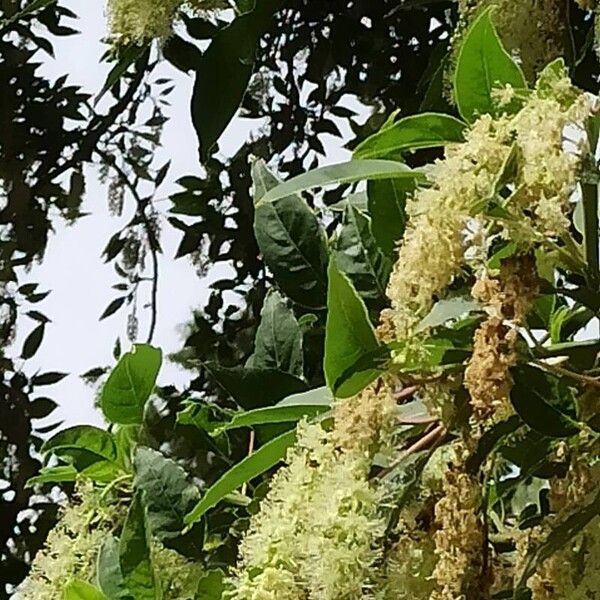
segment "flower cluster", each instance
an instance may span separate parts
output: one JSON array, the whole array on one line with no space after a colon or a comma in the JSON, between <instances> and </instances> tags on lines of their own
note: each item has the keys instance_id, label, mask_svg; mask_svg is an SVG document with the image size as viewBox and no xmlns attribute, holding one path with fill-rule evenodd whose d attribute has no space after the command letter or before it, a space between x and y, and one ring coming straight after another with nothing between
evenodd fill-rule
<instances>
[{"instance_id":1,"label":"flower cluster","mask_svg":"<svg viewBox=\"0 0 600 600\"><path fill-rule=\"evenodd\" d=\"M108 12L111 35L115 42L119 44L140 44L156 38L163 40L170 36L177 13L182 8L193 11L200 10L211 10L224 4L218 0L108 0Z\"/></svg>"},{"instance_id":2,"label":"flower cluster","mask_svg":"<svg viewBox=\"0 0 600 600\"><path fill-rule=\"evenodd\" d=\"M298 443L289 453L287 460L289 466L276 474L259 513L252 518L249 530L240 547L241 558L233 590L229 597L236 600L352 600L367 597L371 582L371 572L379 556L375 542L384 532L384 523L377 513L379 494L367 479L370 463L365 452L340 450L333 441L333 436L319 425L302 423L298 429Z\"/></svg>"},{"instance_id":3,"label":"flower cluster","mask_svg":"<svg viewBox=\"0 0 600 600\"><path fill-rule=\"evenodd\" d=\"M600 517L596 517L564 547L542 562L528 582L528 586L532 593L532 600L549 600L557 598L567 598L571 600L588 600L596 597L600 588ZM550 500L552 513L543 523L518 540L519 557L521 561L525 560L528 552L544 540L554 527L573 514L575 510L590 503L597 495L600 482L600 462L598 458L600 448L597 441L591 443L585 439L586 434L582 434L578 447L573 448L566 477L553 479L551 483Z\"/></svg>"},{"instance_id":4,"label":"flower cluster","mask_svg":"<svg viewBox=\"0 0 600 600\"><path fill-rule=\"evenodd\" d=\"M516 364L516 349L517 335L516 326L522 324L536 294L537 288L537 276L533 262L528 256L507 261L503 264L498 278L485 278L477 281L472 290L473 296L487 306L490 314L477 330L473 342L473 353L465 371L465 386L469 393L473 415L476 421L501 420L513 412L508 396L512 385L510 368Z\"/></svg>"},{"instance_id":5,"label":"flower cluster","mask_svg":"<svg viewBox=\"0 0 600 600\"><path fill-rule=\"evenodd\" d=\"M516 115L495 118L485 114L471 126L464 143L448 146L444 160L436 162L429 171L431 187L418 190L408 206L410 220L389 285L388 294L392 302L398 338L404 339L410 336L414 327L430 308L435 298L442 294L465 265L465 234L473 212L495 196L499 182L507 170L507 163L516 153L517 169L509 182L512 193L504 203L505 217L496 223L499 234L518 242L523 252L551 237L566 236L568 227L567 213L570 208L570 199L576 187L580 160L579 154L566 150L562 141L567 125L579 125L589 113L590 107L585 97L575 93L563 69L555 63L540 75L536 88ZM493 224L497 220L480 215L486 223Z\"/></svg>"},{"instance_id":6,"label":"flower cluster","mask_svg":"<svg viewBox=\"0 0 600 600\"><path fill-rule=\"evenodd\" d=\"M65 587L70 580L76 578L88 581L92 579L95 573L95 562L103 540L114 524L113 520L121 518L118 514L109 515L99 511L98 495L90 485L79 487L75 500L65 507L58 523L50 533L43 548L35 557L28 577L19 588L17 596L23 600L62 600Z\"/></svg>"}]
</instances>

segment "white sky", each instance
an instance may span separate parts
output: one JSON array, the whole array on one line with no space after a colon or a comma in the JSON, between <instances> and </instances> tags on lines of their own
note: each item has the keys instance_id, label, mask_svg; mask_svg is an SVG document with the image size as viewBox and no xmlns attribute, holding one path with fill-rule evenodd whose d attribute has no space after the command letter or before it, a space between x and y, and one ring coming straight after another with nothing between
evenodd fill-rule
<instances>
[{"instance_id":1,"label":"white sky","mask_svg":"<svg viewBox=\"0 0 600 600\"><path fill-rule=\"evenodd\" d=\"M43 263L22 276L20 283L40 282L39 292L50 288L53 292L39 305L33 307L45 313L53 321L47 327L43 343L37 354L24 365L26 373L60 371L71 374L53 387L39 388L39 395L48 395L60 405L42 425L64 420L63 427L78 424L102 424L102 417L94 408L94 389L84 384L79 376L95 366L113 365L112 350L116 337L120 335L124 351L128 348L125 309L101 322L97 321L108 303L119 294L110 287L118 281L112 265L103 264L101 254L108 240L131 216L131 198L121 220L109 215L107 204L107 190L99 182L93 167L87 167L87 187L82 210L91 214L69 227L57 221L55 233L51 236ZM210 280L222 278L223 272L213 272L209 278L200 279L187 259L173 259L182 234L165 223L161 238L163 253L160 259L160 281L158 305L158 325L153 343L162 348L165 355L180 349L182 345L181 325L189 321L193 309L205 304L208 297ZM105 47L100 41L105 34L104 0L64 0L81 18L73 24L82 34L55 41L56 59L46 59L41 71L52 79L68 73L68 82L92 93L100 90L106 78L107 65L99 62ZM197 140L192 126L189 107L193 80L165 62L156 73L156 77L170 77L176 85L167 112L168 118L156 160L160 165L170 159L172 163L168 177L158 193L158 198L166 198L177 189L173 182L181 176L198 174ZM237 118L229 126L220 142L221 152L231 156L248 138L250 131L259 124L252 120ZM181 389L189 379L189 375L175 365L163 362L158 384L175 384ZM338 162L350 157L337 138L326 136L327 162ZM18 355L24 339L36 323L22 315L14 350ZM144 339L148 328L144 312L140 311L140 339ZM162 215L166 215L171 203L167 200L156 205ZM348 106L360 110L361 106L349 99ZM346 125L341 131L350 134ZM140 305L146 296L141 293Z\"/></svg>"},{"instance_id":2,"label":"white sky","mask_svg":"<svg viewBox=\"0 0 600 600\"><path fill-rule=\"evenodd\" d=\"M40 395L48 395L57 401L60 407L43 424L64 420L64 426L76 424L102 424L102 417L94 408L94 389L84 384L78 376L94 367L113 364L112 351L116 337L120 336L124 350L128 348L126 337L126 308L100 323L98 318L109 302L119 294L110 287L119 281L111 265L103 264L101 254L109 238L130 218L133 207L129 198L122 220L109 215L107 204L107 189L99 183L94 167L87 167L87 188L82 211L92 213L69 227L57 221L55 233L51 236L43 263L22 276L20 283L40 282L39 291L51 289L52 293L41 303L33 307L41 309L52 321L47 328L43 343L37 354L24 365L27 373L51 371L69 372L70 376L55 386L37 389ZM166 354L181 348L182 338L179 326L189 320L193 309L204 304L209 296L208 279L201 280L187 259L173 259L182 234L165 223L161 238L163 253L160 259L160 276L158 322L154 342ZM108 66L99 62L105 46L99 42L105 34L104 0L69 0L63 2L81 17L72 25L83 33L55 42L56 60L47 59L42 72L52 78L68 73L70 83L82 86L85 91L96 92L102 88ZM197 142L191 122L189 107L193 79L164 63L155 76L171 77L176 85L167 114L170 119L166 125L157 159L160 164L171 158L172 165L167 179L159 191L158 198L165 198L178 188L173 182L181 176L198 173ZM222 145L225 152L229 152L246 140L250 129L246 120L238 119L225 135ZM164 362L158 383L183 386L190 377L175 365ZM20 351L23 340L36 323L22 315L14 351ZM140 311L140 338L144 339L148 328L145 311ZM169 200L156 204L159 211L165 216L170 206ZM149 296L140 293L140 302ZM148 293L147 284L139 291Z\"/></svg>"}]
</instances>

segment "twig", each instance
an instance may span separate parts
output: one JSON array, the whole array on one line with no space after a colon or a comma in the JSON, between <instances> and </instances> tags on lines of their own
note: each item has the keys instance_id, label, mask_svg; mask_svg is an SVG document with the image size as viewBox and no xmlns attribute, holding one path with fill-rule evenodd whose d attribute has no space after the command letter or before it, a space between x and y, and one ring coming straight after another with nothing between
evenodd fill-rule
<instances>
[{"instance_id":1,"label":"twig","mask_svg":"<svg viewBox=\"0 0 600 600\"><path fill-rule=\"evenodd\" d=\"M137 205L139 215L143 222L148 240L152 263L152 267L151 314L151 318L147 342L149 345L151 343L156 329L158 308L158 284L159 276L158 251L152 225L146 212L146 208L149 203L140 197L138 191L125 172L116 162L114 157L99 149L95 150L117 173L132 195Z\"/></svg>"},{"instance_id":2,"label":"twig","mask_svg":"<svg viewBox=\"0 0 600 600\"><path fill-rule=\"evenodd\" d=\"M250 432L248 448L248 456L252 455L254 450L255 436L255 432L256 431L252 430ZM245 497L247 490L247 482L244 482L244 483L241 490L241 494Z\"/></svg>"},{"instance_id":3,"label":"twig","mask_svg":"<svg viewBox=\"0 0 600 600\"><path fill-rule=\"evenodd\" d=\"M600 388L600 379L577 373L556 365L549 364L542 361L538 361L537 360L531 363L548 371L579 381L584 384Z\"/></svg>"},{"instance_id":4,"label":"twig","mask_svg":"<svg viewBox=\"0 0 600 600\"><path fill-rule=\"evenodd\" d=\"M402 389L394 393L394 399L398 401L403 400L412 396L418 390L418 386L414 385Z\"/></svg>"},{"instance_id":5,"label":"twig","mask_svg":"<svg viewBox=\"0 0 600 600\"><path fill-rule=\"evenodd\" d=\"M399 418L398 422L403 425L412 425L431 424L439 422L439 418L428 415L422 415L424 416L403 417Z\"/></svg>"}]
</instances>

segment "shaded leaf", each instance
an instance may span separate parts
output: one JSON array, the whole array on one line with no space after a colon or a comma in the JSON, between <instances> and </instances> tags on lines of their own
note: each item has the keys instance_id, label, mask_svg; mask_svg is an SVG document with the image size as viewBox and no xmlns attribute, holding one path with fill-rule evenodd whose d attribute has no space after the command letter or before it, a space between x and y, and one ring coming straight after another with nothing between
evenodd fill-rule
<instances>
[{"instance_id":1,"label":"shaded leaf","mask_svg":"<svg viewBox=\"0 0 600 600\"><path fill-rule=\"evenodd\" d=\"M313 308L324 308L326 304L327 277L326 273L328 254L325 234L315 215L300 197L292 194L273 202L257 204L255 208L254 227L257 242L266 264L273 274L279 287L295 302ZM259 161L254 164L252 172L255 198L256 201L278 185L278 179L269 171L264 162Z\"/></svg>"},{"instance_id":2,"label":"shaded leaf","mask_svg":"<svg viewBox=\"0 0 600 600\"><path fill-rule=\"evenodd\" d=\"M355 289L367 304L371 303L374 308L380 308L385 303L387 283L392 269L392 262L379 248L372 234L370 221L355 207L348 205L344 215L344 222L336 243L336 262L338 269L348 277Z\"/></svg>"},{"instance_id":3,"label":"shaded leaf","mask_svg":"<svg viewBox=\"0 0 600 600\"><path fill-rule=\"evenodd\" d=\"M183 536L184 518L200 500L199 489L189 481L186 472L174 461L164 457L161 453L146 447L139 447L136 452L134 464L135 470L134 486L141 494L141 500L146 512L148 525L153 535L165 545L189 556L199 557L201 553L203 537L200 531L190 532L192 535Z\"/></svg>"},{"instance_id":4,"label":"shaded leaf","mask_svg":"<svg viewBox=\"0 0 600 600\"><path fill-rule=\"evenodd\" d=\"M329 269L328 313L326 327L324 370L327 384L336 397L348 397L357 393L377 377L380 372L369 367L362 368L360 362L381 350L364 304L345 275L338 270L334 260L331 260Z\"/></svg>"},{"instance_id":5,"label":"shaded leaf","mask_svg":"<svg viewBox=\"0 0 600 600\"><path fill-rule=\"evenodd\" d=\"M128 511L119 542L119 561L124 583L127 589L136 600L156 600L160 597L155 588L155 579L151 560L150 539L143 507L139 494L135 494Z\"/></svg>"},{"instance_id":6,"label":"shaded leaf","mask_svg":"<svg viewBox=\"0 0 600 600\"><path fill-rule=\"evenodd\" d=\"M284 459L288 448L296 442L296 431L292 430L266 443L252 454L242 460L228 471L208 489L198 504L186 517L186 523L190 525L198 521L206 512L217 504L226 496L237 489L245 483L265 472Z\"/></svg>"},{"instance_id":7,"label":"shaded leaf","mask_svg":"<svg viewBox=\"0 0 600 600\"><path fill-rule=\"evenodd\" d=\"M303 372L302 333L293 312L283 297L277 291L270 291L267 296L261 312L261 320L256 334L254 351L247 365L254 368L275 369L302 378Z\"/></svg>"}]
</instances>

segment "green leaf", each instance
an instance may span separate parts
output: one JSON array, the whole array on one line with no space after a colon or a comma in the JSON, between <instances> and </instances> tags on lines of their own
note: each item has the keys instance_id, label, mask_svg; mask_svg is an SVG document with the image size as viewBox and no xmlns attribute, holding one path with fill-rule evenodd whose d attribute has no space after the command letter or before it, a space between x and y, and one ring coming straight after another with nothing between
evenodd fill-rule
<instances>
[{"instance_id":1,"label":"green leaf","mask_svg":"<svg viewBox=\"0 0 600 600\"><path fill-rule=\"evenodd\" d=\"M452 116L436 113L424 113L403 118L367 138L357 146L353 153L354 159L365 159L384 158L399 152L444 146L450 143L463 142L466 124Z\"/></svg>"},{"instance_id":2,"label":"green leaf","mask_svg":"<svg viewBox=\"0 0 600 600\"><path fill-rule=\"evenodd\" d=\"M498 115L502 110L497 107L492 97L492 90L508 84L517 89L527 88L527 84L520 68L503 47L490 17L495 7L490 7L482 12L467 31L460 49L455 72L454 85L455 98L460 114L468 123L472 123L480 115L485 114ZM509 106L502 109L507 110Z\"/></svg>"},{"instance_id":3,"label":"green leaf","mask_svg":"<svg viewBox=\"0 0 600 600\"><path fill-rule=\"evenodd\" d=\"M31 332L25 340L22 349L21 358L26 360L33 357L41 345L45 331L45 323L41 323Z\"/></svg>"},{"instance_id":4,"label":"green leaf","mask_svg":"<svg viewBox=\"0 0 600 600\"><path fill-rule=\"evenodd\" d=\"M248 410L272 405L291 394L302 392L307 389L307 383L290 374L271 369L257 369L240 367L228 368L222 367L214 363L202 363L207 372L243 409Z\"/></svg>"},{"instance_id":5,"label":"green leaf","mask_svg":"<svg viewBox=\"0 0 600 600\"><path fill-rule=\"evenodd\" d=\"M131 600L131 596L128 591L123 576L119 560L119 540L113 536L108 536L99 550L96 568L96 577L100 588L105 595L111 600Z\"/></svg>"},{"instance_id":6,"label":"green leaf","mask_svg":"<svg viewBox=\"0 0 600 600\"><path fill-rule=\"evenodd\" d=\"M329 407L321 404L317 405L302 404L294 405L280 405L258 409L237 414L227 423L215 430L215 435L224 431L244 427L252 427L258 425L276 423L294 423L305 417L311 418L327 411Z\"/></svg>"},{"instance_id":7,"label":"green leaf","mask_svg":"<svg viewBox=\"0 0 600 600\"><path fill-rule=\"evenodd\" d=\"M283 297L277 291L271 290L267 296L261 314L261 320L256 334L254 351L246 366L255 368L274 369L303 378L303 368L302 333L293 312Z\"/></svg>"},{"instance_id":8,"label":"green leaf","mask_svg":"<svg viewBox=\"0 0 600 600\"><path fill-rule=\"evenodd\" d=\"M60 456L63 450L81 449L94 454L103 459L110 461L116 460L117 454L115 445L112 434L102 429L92 426L84 425L69 428L59 432L49 440L44 443L41 449L42 454L50 452Z\"/></svg>"},{"instance_id":9,"label":"green leaf","mask_svg":"<svg viewBox=\"0 0 600 600\"><path fill-rule=\"evenodd\" d=\"M257 242L266 264L272 272L279 287L295 302L311 308L324 308L326 304L327 277L326 273L328 257L327 243L325 233L314 214L300 196L291 194L269 203L259 203L255 206L254 227ZM277 187L279 182L262 161L257 161L253 166L252 172L255 202L263 197L271 190Z\"/></svg>"},{"instance_id":10,"label":"green leaf","mask_svg":"<svg viewBox=\"0 0 600 600\"><path fill-rule=\"evenodd\" d=\"M221 600L223 593L226 589L225 582L225 575L223 571L219 569L210 571L205 575L202 578L199 583L195 598L195 600Z\"/></svg>"},{"instance_id":11,"label":"green leaf","mask_svg":"<svg viewBox=\"0 0 600 600\"><path fill-rule=\"evenodd\" d=\"M150 536L147 527L144 509L139 494L134 494L123 528L119 545L119 560L124 582L127 589L136 600L158 600L159 595L155 585L155 578L151 561Z\"/></svg>"},{"instance_id":12,"label":"green leaf","mask_svg":"<svg viewBox=\"0 0 600 600\"><path fill-rule=\"evenodd\" d=\"M430 311L419 323L415 329L416 333L430 328L434 328L444 324L450 320L455 320L472 312L484 310L481 305L470 297L458 297L443 299L437 302Z\"/></svg>"},{"instance_id":13,"label":"green leaf","mask_svg":"<svg viewBox=\"0 0 600 600\"><path fill-rule=\"evenodd\" d=\"M278 406L300 406L304 405L330 407L333 402L333 397L328 387L322 386L323 387L316 388L297 394L293 394L285 398L278 403Z\"/></svg>"},{"instance_id":14,"label":"green leaf","mask_svg":"<svg viewBox=\"0 0 600 600\"><path fill-rule=\"evenodd\" d=\"M265 472L284 459L288 448L296 442L296 431L292 430L270 441L262 446L256 451L242 460L228 471L208 489L196 507L187 515L185 520L188 525L195 523L210 509L220 502L224 497L233 492L245 483Z\"/></svg>"},{"instance_id":15,"label":"green leaf","mask_svg":"<svg viewBox=\"0 0 600 600\"><path fill-rule=\"evenodd\" d=\"M351 372L365 359L381 350L364 304L345 275L338 270L334 260L331 260L329 268L328 313L326 327L324 370L327 384L335 396L343 398L356 394L378 376L379 370L368 368L361 370L359 366L355 372Z\"/></svg>"},{"instance_id":16,"label":"green leaf","mask_svg":"<svg viewBox=\"0 0 600 600\"><path fill-rule=\"evenodd\" d=\"M76 480L78 473L77 469L71 465L61 465L63 466L49 467L45 467L41 469L38 475L31 478L27 481L26 486L29 488L39 484L69 482Z\"/></svg>"},{"instance_id":17,"label":"green leaf","mask_svg":"<svg viewBox=\"0 0 600 600\"><path fill-rule=\"evenodd\" d=\"M376 308L381 308L386 298L386 289L392 266L391 260L381 252L371 231L371 225L368 219L355 207L348 205L345 212L343 225L336 243L336 262L338 267L350 280L356 290L365 302Z\"/></svg>"},{"instance_id":18,"label":"green leaf","mask_svg":"<svg viewBox=\"0 0 600 600\"><path fill-rule=\"evenodd\" d=\"M192 117L194 126L198 135L202 157L206 160L210 151L232 119L241 103L252 74L255 50L258 40L271 25L273 14L281 5L281 0L258 0L255 9L238 17L228 26L223 28L215 35L196 68L196 75L192 101Z\"/></svg>"},{"instance_id":19,"label":"green leaf","mask_svg":"<svg viewBox=\"0 0 600 600\"><path fill-rule=\"evenodd\" d=\"M589 504L578 510L558 525L554 525L551 531L543 542L536 547L533 552L529 553L518 582L516 586L514 598L519 598L518 594L526 588L527 582L534 573L538 565L559 550L566 547L568 543L594 519L600 514L600 491Z\"/></svg>"},{"instance_id":20,"label":"green leaf","mask_svg":"<svg viewBox=\"0 0 600 600\"><path fill-rule=\"evenodd\" d=\"M367 186L368 200L368 211L372 221L371 226L372 232L379 246L386 255L393 256L397 243L401 240L404 233L406 221L405 207L407 197L417 188L417 180L408 178L370 181Z\"/></svg>"},{"instance_id":21,"label":"green leaf","mask_svg":"<svg viewBox=\"0 0 600 600\"><path fill-rule=\"evenodd\" d=\"M399 162L387 160L352 160L347 162L321 167L307 172L292 178L271 189L257 201L257 206L275 201L279 199L311 189L320 187L353 183L364 180L399 179L424 181L425 177L421 172L413 170Z\"/></svg>"},{"instance_id":22,"label":"green leaf","mask_svg":"<svg viewBox=\"0 0 600 600\"><path fill-rule=\"evenodd\" d=\"M104 415L111 423L128 424L134 424L141 423L145 404L153 391L162 359L162 355L160 350L151 346L142 344L136 344L131 352L125 353L111 373L102 390L101 399L101 405Z\"/></svg>"},{"instance_id":23,"label":"green leaf","mask_svg":"<svg viewBox=\"0 0 600 600\"><path fill-rule=\"evenodd\" d=\"M580 428L574 420L560 409L555 388L552 384L552 379L539 369L524 365L513 370L514 385L511 394L511 401L518 415L534 430L546 436L559 438L572 436L578 432Z\"/></svg>"},{"instance_id":24,"label":"green leaf","mask_svg":"<svg viewBox=\"0 0 600 600\"><path fill-rule=\"evenodd\" d=\"M177 550L184 555L197 557L201 555L203 536L201 531L191 531L190 535L182 536L185 525L184 518L200 500L200 493L197 487L190 482L186 473L176 462L163 456L160 452L144 447L139 447L136 453L134 486L141 494L141 500L146 512L148 526L154 536L166 546Z\"/></svg>"},{"instance_id":25,"label":"green leaf","mask_svg":"<svg viewBox=\"0 0 600 600\"><path fill-rule=\"evenodd\" d=\"M102 592L92 585L82 580L72 580L66 587L64 591L63 598L65 600L108 600Z\"/></svg>"},{"instance_id":26,"label":"green leaf","mask_svg":"<svg viewBox=\"0 0 600 600\"><path fill-rule=\"evenodd\" d=\"M582 183L582 190L583 226L584 248L585 259L591 275L595 282L599 284L600 274L600 264L599 251L600 247L599 234L599 223L598 212L599 208L598 197L598 186L595 184Z\"/></svg>"}]
</instances>

